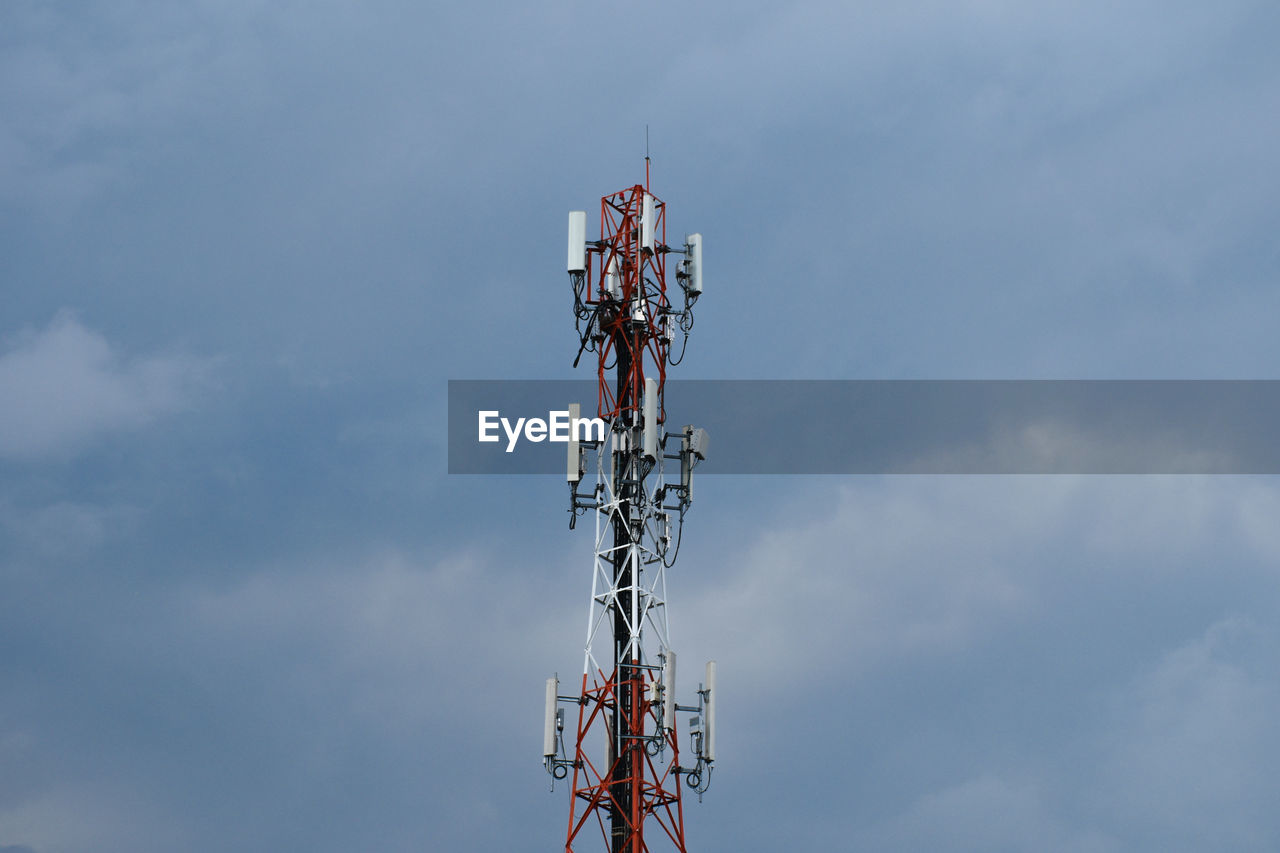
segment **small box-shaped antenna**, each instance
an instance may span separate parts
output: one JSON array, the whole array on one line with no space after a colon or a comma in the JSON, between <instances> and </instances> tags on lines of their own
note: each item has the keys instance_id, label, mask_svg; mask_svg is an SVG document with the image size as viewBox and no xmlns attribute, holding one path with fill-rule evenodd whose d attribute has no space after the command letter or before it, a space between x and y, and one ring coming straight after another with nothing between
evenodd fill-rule
<instances>
[{"instance_id":1,"label":"small box-shaped antenna","mask_svg":"<svg viewBox=\"0 0 1280 853\"><path fill-rule=\"evenodd\" d=\"M666 657L662 673L663 694L662 717L663 727L668 730L675 729L675 693L676 671L676 653L668 648L665 653Z\"/></svg>"},{"instance_id":2,"label":"small box-shaped antenna","mask_svg":"<svg viewBox=\"0 0 1280 853\"><path fill-rule=\"evenodd\" d=\"M648 301L642 292L638 292L633 300L632 309L632 317L633 321L639 324L648 324Z\"/></svg>"},{"instance_id":3,"label":"small box-shaped antenna","mask_svg":"<svg viewBox=\"0 0 1280 853\"><path fill-rule=\"evenodd\" d=\"M545 716L544 725L544 759L554 758L557 753L557 709L558 677L553 677L546 680Z\"/></svg>"},{"instance_id":4,"label":"small box-shaped antenna","mask_svg":"<svg viewBox=\"0 0 1280 853\"><path fill-rule=\"evenodd\" d=\"M703 744L703 757L709 762L715 761L716 743L716 661L709 661L706 666L706 677L705 732Z\"/></svg>"},{"instance_id":5,"label":"small box-shaped antenna","mask_svg":"<svg viewBox=\"0 0 1280 853\"><path fill-rule=\"evenodd\" d=\"M693 428L689 433L688 445L690 453L700 461L705 460L709 447L709 436L706 430L702 428Z\"/></svg>"},{"instance_id":6,"label":"small box-shaped antenna","mask_svg":"<svg viewBox=\"0 0 1280 853\"><path fill-rule=\"evenodd\" d=\"M690 296L698 296L703 292L702 271L702 239L700 233L689 234L686 239L687 269L688 275L686 288Z\"/></svg>"},{"instance_id":7,"label":"small box-shaped antenna","mask_svg":"<svg viewBox=\"0 0 1280 853\"><path fill-rule=\"evenodd\" d=\"M655 233L655 201L652 195L645 193L643 195L641 221L641 248L652 251L654 247Z\"/></svg>"},{"instance_id":8,"label":"small box-shaped antenna","mask_svg":"<svg viewBox=\"0 0 1280 853\"><path fill-rule=\"evenodd\" d=\"M581 480L583 475L582 456L579 445L576 426L580 416L580 404L574 403L568 405L569 437L567 444L567 482L577 484Z\"/></svg>"},{"instance_id":9,"label":"small box-shaped antenna","mask_svg":"<svg viewBox=\"0 0 1280 853\"><path fill-rule=\"evenodd\" d=\"M642 450L644 456L650 460L657 460L659 430L658 417L658 383L654 378L646 377L645 384L643 407Z\"/></svg>"},{"instance_id":10,"label":"small box-shaped antenna","mask_svg":"<svg viewBox=\"0 0 1280 853\"><path fill-rule=\"evenodd\" d=\"M585 244L586 236L586 211L570 211L568 221L568 233L567 266L568 272L585 272L586 250Z\"/></svg>"}]
</instances>

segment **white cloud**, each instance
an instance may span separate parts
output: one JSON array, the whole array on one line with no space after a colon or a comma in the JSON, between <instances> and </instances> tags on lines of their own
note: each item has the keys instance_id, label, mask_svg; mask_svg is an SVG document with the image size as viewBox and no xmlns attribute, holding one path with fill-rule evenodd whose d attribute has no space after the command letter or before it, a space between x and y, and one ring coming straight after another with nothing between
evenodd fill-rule
<instances>
[{"instance_id":1,"label":"white cloud","mask_svg":"<svg viewBox=\"0 0 1280 853\"><path fill-rule=\"evenodd\" d=\"M297 802L309 825L286 830L308 836L345 817L324 811L325 792L357 784L367 792L397 777L407 788L389 795L391 810L401 795L436 804L397 827L379 827L379 838L415 838L387 849L416 849L427 824L449 817L438 838L484 837L495 830L494 815L511 813L487 781L500 761L525 794L559 814L562 798L547 802L539 753L544 671L539 656L573 649L562 624L532 591L543 581L532 573L505 574L481 548L449 553L411 553L388 546L291 558L259 567L250 576L174 576L160 587L124 583L102 596L88 596L106 615L58 610L43 630L79 646L75 691L92 691L93 702L66 701L44 716L0 718L0 758L17 751L26 763L55 768L42 778L12 780L0 789L0 833L42 851L194 849L201 842L182 837L148 840L132 848L135 825L175 826L203 838L203 827L214 827L250 850L281 830L275 804L260 808L263 791L288 787L283 803ZM103 830L93 845L82 838L96 820ZM222 816L233 811L243 822L223 831ZM78 806L71 815L58 815L58 808ZM104 818L119 803L114 822ZM153 750L154 737L169 745Z\"/></svg>"},{"instance_id":2,"label":"white cloud","mask_svg":"<svg viewBox=\"0 0 1280 853\"><path fill-rule=\"evenodd\" d=\"M881 850L909 850L942 849L950 851L1071 851L1075 853L1101 853L1123 849L1116 841L1098 833L1073 831L1060 819L1035 779L1013 779L984 774L939 791L925 794L905 812L871 833L872 843L868 847Z\"/></svg>"},{"instance_id":3,"label":"white cloud","mask_svg":"<svg viewBox=\"0 0 1280 853\"><path fill-rule=\"evenodd\" d=\"M1268 478L1171 476L1153 477L898 477L805 491L813 510L799 522L772 525L717 559L734 568L675 604L679 631L710 651L715 644L738 650L751 667L790 681L831 665L846 678L872 667L914 656L954 652L1047 614L1049 605L1060 594L1161 582L1190 596L1223 566L1205 565L1203 555L1215 554L1240 582L1253 582L1256 565L1280 558L1280 541L1266 523L1280 499ZM674 579L682 587L700 577L691 564L709 557L686 552ZM1092 602L1083 598L1054 605L1088 609Z\"/></svg>"},{"instance_id":4,"label":"white cloud","mask_svg":"<svg viewBox=\"0 0 1280 853\"><path fill-rule=\"evenodd\" d=\"M180 614L205 655L252 645L258 654L278 655L301 689L339 690L329 701L341 701L347 712L393 730L408 732L449 718L461 709L483 718L491 708L518 732L527 728L531 745L540 717L526 708L508 714L515 685L526 680L533 709L536 689L551 672L541 672L542 660L557 653L572 654L579 641L576 630L566 630L563 609L549 608L536 575L502 573L489 556L472 552L421 556L389 548L342 557L324 556L313 562L266 567L234 587L182 589L169 609Z\"/></svg>"},{"instance_id":5,"label":"white cloud","mask_svg":"<svg viewBox=\"0 0 1280 853\"><path fill-rule=\"evenodd\" d=\"M30 851L34 853L66 853L83 850L114 851L121 853L154 853L186 847L191 842L165 815L157 811L142 797L124 787L119 779L102 779L91 783L61 784L16 803L0 805L0 830L7 839L26 842L16 848L0 847L0 851Z\"/></svg>"},{"instance_id":6,"label":"white cloud","mask_svg":"<svg viewBox=\"0 0 1280 853\"><path fill-rule=\"evenodd\" d=\"M1051 751L1003 756L979 766L976 774L922 793L898 813L868 831L868 848L898 849L1100 851L1130 849L1197 850L1209 849L1272 850L1277 826L1267 784L1280 747L1272 722L1280 711L1280 691L1274 685L1275 635L1247 618L1229 617L1210 626L1199 636L1171 650L1110 694L1106 707L1097 707L1083 727L1090 733L1058 761L1044 761Z\"/></svg>"},{"instance_id":7,"label":"white cloud","mask_svg":"<svg viewBox=\"0 0 1280 853\"><path fill-rule=\"evenodd\" d=\"M815 755L842 774L823 785L837 792L886 773L886 791L852 817L820 818L794 828L815 846L853 830L867 849L1023 850L1205 849L1224 837L1230 849L1268 849L1278 830L1265 801L1265 778L1280 745L1268 722L1280 711L1280 693L1272 683L1280 624L1274 622L1276 539L1262 519L1273 517L1278 496L1271 478L1171 477L917 477L852 481L802 490L810 515L774 525L718 557L731 569L677 602L680 633L721 661L722 752L751 774L782 760L801 768ZM773 743L798 712L814 731L787 730L785 748ZM690 550L679 567L693 577L705 555ZM812 794L825 815L839 800Z\"/></svg>"},{"instance_id":8,"label":"white cloud","mask_svg":"<svg viewBox=\"0 0 1280 853\"><path fill-rule=\"evenodd\" d=\"M811 497L819 511L809 521L789 527L772 527L736 551L728 562L740 568L711 589L702 590L696 603L678 602L679 613L705 614L713 621L680 627L709 648L718 641L750 663L750 668L787 682L809 680L815 672L832 666L846 678L886 660L959 648L978 639L997 620L1016 619L1031 597L1026 551L1056 526L1075 496L1067 480L1043 481L1031 503L1021 489L991 488L979 478L903 478L869 487L840 487L832 501Z\"/></svg>"},{"instance_id":9,"label":"white cloud","mask_svg":"<svg viewBox=\"0 0 1280 853\"><path fill-rule=\"evenodd\" d=\"M204 373L201 364L183 357L122 358L103 336L84 327L71 314L59 314L46 330L20 334L0 358L0 399L4 413L0 417L0 457L29 458L67 452L78 448L103 433L141 428L163 415L182 410L190 404L193 387Z\"/></svg>"},{"instance_id":10,"label":"white cloud","mask_svg":"<svg viewBox=\"0 0 1280 853\"><path fill-rule=\"evenodd\" d=\"M1278 827L1269 791L1271 769L1280 755L1280 743L1273 726L1280 709L1280 692L1274 681L1276 649L1274 626L1267 630L1248 618L1230 617L1210 626L1202 635L1171 651L1114 697L1114 713L1098 788L1099 812L1124 815L1122 824L1161 841L1169 849L1268 849Z\"/></svg>"}]
</instances>

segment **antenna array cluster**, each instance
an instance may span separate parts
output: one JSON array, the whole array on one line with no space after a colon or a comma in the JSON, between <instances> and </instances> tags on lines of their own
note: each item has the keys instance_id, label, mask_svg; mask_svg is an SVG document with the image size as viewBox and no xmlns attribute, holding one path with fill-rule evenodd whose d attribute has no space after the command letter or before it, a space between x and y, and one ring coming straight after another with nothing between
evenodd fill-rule
<instances>
[{"instance_id":1,"label":"antenna array cluster","mask_svg":"<svg viewBox=\"0 0 1280 853\"><path fill-rule=\"evenodd\" d=\"M581 692L562 696L558 677L547 679L543 759L553 779L573 778L566 852L576 849L586 826L599 826L612 853L655 851L661 837L685 853L681 782L701 795L709 784L715 758L715 662L709 662L694 704L676 702L676 655L670 645L666 605L666 574L678 554L685 515L691 504L693 471L708 455L707 431L690 425L668 430L664 394L667 367L681 363L693 323L693 307L703 292L702 235L688 234L678 248L667 243L666 204L639 184L600 199L600 238L588 241L585 211L569 213L567 259L579 344L575 367L586 352L595 354L598 380L597 414L610 425L603 441L570 440L566 468L571 529L586 511L595 515L595 550ZM689 713L689 760L681 760L677 721L679 713ZM671 302L666 285L671 272L679 289L679 306ZM566 735L566 712L577 709L573 739ZM669 484L664 477L667 461L678 466L678 476ZM644 829L652 824L662 829L646 841ZM571 424L581 408L570 405Z\"/></svg>"}]
</instances>

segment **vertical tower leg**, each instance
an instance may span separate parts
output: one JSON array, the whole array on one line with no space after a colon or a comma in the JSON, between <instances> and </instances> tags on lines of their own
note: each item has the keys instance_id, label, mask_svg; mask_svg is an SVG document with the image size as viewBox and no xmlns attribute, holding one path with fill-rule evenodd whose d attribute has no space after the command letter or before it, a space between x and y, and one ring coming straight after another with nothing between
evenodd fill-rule
<instances>
[{"instance_id":1,"label":"vertical tower leg","mask_svg":"<svg viewBox=\"0 0 1280 853\"><path fill-rule=\"evenodd\" d=\"M633 688L631 676L631 628L633 561L631 534L631 504L635 494L632 485L631 456L628 452L627 463L616 466L614 492L622 498L619 510L613 517L613 568L614 584L618 594L614 602L613 625L614 668L618 691L613 713L614 780L610 794L610 832L612 853L634 853L634 847L627 843L633 821L633 764L630 747L633 743ZM620 329L616 336L617 378L616 397L622 407L620 418L623 431L629 435L634 425L634 413L628 408L631 367L629 343Z\"/></svg>"}]
</instances>

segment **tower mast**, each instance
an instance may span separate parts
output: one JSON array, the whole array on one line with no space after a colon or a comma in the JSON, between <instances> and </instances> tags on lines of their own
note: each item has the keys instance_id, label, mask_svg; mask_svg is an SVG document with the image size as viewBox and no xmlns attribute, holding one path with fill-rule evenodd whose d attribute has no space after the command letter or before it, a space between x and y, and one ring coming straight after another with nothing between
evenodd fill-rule
<instances>
[{"instance_id":1,"label":"tower mast","mask_svg":"<svg viewBox=\"0 0 1280 853\"><path fill-rule=\"evenodd\" d=\"M596 540L583 677L578 695L559 695L559 679L548 679L543 763L556 780L572 775L570 813L565 851L584 850L590 826L597 826L610 853L640 853L665 847L686 853L680 780L700 795L707 788L714 759L714 662L707 664L707 680L697 691L697 704L680 705L675 702L676 656L670 645L667 621L665 570L674 564L684 519L692 498L692 471L706 455L707 433L691 426L668 431L664 400L666 372L676 335L682 335L681 356L692 324L692 307L702 292L700 234L688 235L681 248L671 248L666 239L666 204L650 193L647 149L645 182L601 198L599 240L586 241L586 212L570 212L568 258L580 347L575 366L585 351L597 354L597 417L607 424L607 434L595 440L578 435L578 405L571 405L568 469L571 526L588 510L595 515ZM681 765L676 712L691 712L692 762ZM577 707L577 723L570 756L563 706ZM682 297L678 308L667 297L668 256ZM667 484L663 471L667 460L679 463L679 479ZM595 462L594 488L580 490L590 460Z\"/></svg>"}]
</instances>

